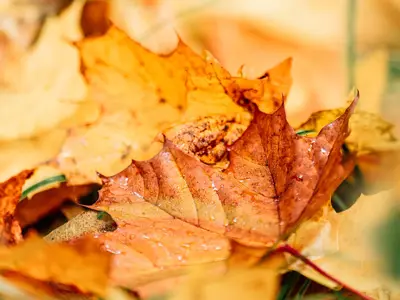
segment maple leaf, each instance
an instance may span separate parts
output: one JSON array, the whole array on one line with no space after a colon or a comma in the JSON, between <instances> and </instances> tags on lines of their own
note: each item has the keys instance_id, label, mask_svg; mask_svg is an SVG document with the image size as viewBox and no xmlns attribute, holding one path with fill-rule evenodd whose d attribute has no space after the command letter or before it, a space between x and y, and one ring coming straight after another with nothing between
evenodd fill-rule
<instances>
[{"instance_id":1,"label":"maple leaf","mask_svg":"<svg viewBox=\"0 0 400 300\"><path fill-rule=\"evenodd\" d=\"M160 153L150 160L141 162L135 160L127 169L112 177L103 179L104 186L100 198L94 207L98 209L120 203L148 202L167 212L174 217L208 230L223 234L244 244L270 246L297 224L301 218L309 218L327 201L334 190L347 174L340 167L340 148L348 133L347 122L356 103L356 99L341 117L321 130L317 138L299 137L287 122L283 106L273 114L265 114L256 109L253 121L242 136L233 145L229 151L230 166L223 172L214 169L185 154L170 142L166 141Z\"/></svg>"},{"instance_id":2,"label":"maple leaf","mask_svg":"<svg viewBox=\"0 0 400 300\"><path fill-rule=\"evenodd\" d=\"M156 135L172 122L214 114L228 114L240 122L236 115L249 115L244 109L231 101L240 102L244 96L257 103L280 99L287 94L291 83L290 72L290 59L270 72L268 78L253 80L232 77L209 53L204 58L198 55L180 41L178 46L167 55L161 55L149 52L127 34L112 26L103 36L82 39L84 34L91 36L90 30L96 31L96 24L102 24L101 32L109 26L107 13L122 3L112 2L114 8L108 9L109 4L102 2L73 1L69 8L57 16L48 17L34 45L22 53L13 51L11 42L6 45L15 59L6 59L5 77L0 93L6 99L14 98L12 108L7 103L7 115L3 119L13 130L0 131L0 142L5 150L0 155L4 167L0 175L4 179L26 168L35 168L49 164L58 168L72 183L79 184L96 181L95 169L109 175L127 166L132 158L145 159L158 152L159 146L153 142ZM66 58L62 61L45 59L50 51L58 51ZM12 163L19 150L26 147L32 149L24 158ZM27 105L21 105L21 98L34 102L34 111L26 112ZM24 122L15 123L14 115L26 115ZM95 11L97 17L93 20L91 11ZM49 107L55 113L47 115ZM82 75L88 80L85 85Z\"/></svg>"},{"instance_id":3,"label":"maple leaf","mask_svg":"<svg viewBox=\"0 0 400 300\"><path fill-rule=\"evenodd\" d=\"M248 126L251 115L240 105L245 98L253 102L263 104L269 110L282 100L282 96L288 93L291 83L290 73L291 59L287 60L270 70L269 75L264 78L251 80L233 77L209 54L204 58L194 53L190 48L180 41L176 49L168 55L159 55L148 51L119 29L111 27L104 35L85 39L78 44L82 59L82 69L89 86L89 98L102 106L103 112L97 123L83 127L73 128L60 153L55 160L56 165L75 183L92 182L97 180L94 170L110 175L126 167L132 158L139 159L149 158L160 150L160 145L154 144L154 138L159 132L175 123L212 116L223 115L233 120L240 125ZM87 143L81 144L83 138Z\"/></svg>"},{"instance_id":4,"label":"maple leaf","mask_svg":"<svg viewBox=\"0 0 400 300\"><path fill-rule=\"evenodd\" d=\"M25 170L20 173L19 174L0 184L0 244L5 245L9 245L14 244L22 240L21 228L14 216L16 207L20 199L22 188L26 180L32 175L33 171L29 170Z\"/></svg>"},{"instance_id":5,"label":"maple leaf","mask_svg":"<svg viewBox=\"0 0 400 300\"><path fill-rule=\"evenodd\" d=\"M91 208L109 213L119 226L115 231L94 233L108 251L114 253L112 277L114 282L137 290L152 281L164 278L178 278L185 274L187 265L226 260L230 253L229 239L245 245L269 247L289 233L304 220L309 218L330 200L330 196L347 174L341 163L340 148L348 133L347 123L357 101L355 100L340 118L323 128L317 138L299 137L287 122L283 106L272 114L264 114L255 108L254 117L250 125L240 138L229 149L229 167L223 170L204 164L190 154L185 153L170 141L166 139L163 149L152 159L145 161L134 161L128 168L111 177L102 176L103 185L99 199ZM71 219L69 227L79 227L78 223ZM65 238L63 231L59 229L59 234ZM86 232L80 232L75 237L81 236Z\"/></svg>"}]
</instances>

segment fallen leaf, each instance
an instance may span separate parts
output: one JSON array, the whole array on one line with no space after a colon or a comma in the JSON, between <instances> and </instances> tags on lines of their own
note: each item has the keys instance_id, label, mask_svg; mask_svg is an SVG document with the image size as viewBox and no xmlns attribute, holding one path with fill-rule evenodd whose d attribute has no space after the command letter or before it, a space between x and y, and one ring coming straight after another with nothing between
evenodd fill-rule
<instances>
[{"instance_id":1,"label":"fallen leaf","mask_svg":"<svg viewBox=\"0 0 400 300\"><path fill-rule=\"evenodd\" d=\"M379 193L373 196L362 196L354 205L344 212L337 213L330 207L326 207L323 212L310 221L304 223L289 241L292 245L326 272L350 286L371 296L375 299L400 299L400 291L396 282L383 272L383 258L377 251L374 238L378 228L393 209L399 205L398 198L394 197L393 191ZM289 260L291 263L290 268L299 272L315 281L332 288L340 288L302 263Z\"/></svg>"},{"instance_id":2,"label":"fallen leaf","mask_svg":"<svg viewBox=\"0 0 400 300\"><path fill-rule=\"evenodd\" d=\"M33 280L28 279L24 277L14 273L8 273L6 278L0 275L0 296L2 299L13 300L25 299L30 300L39 299L52 300L56 298L50 296L51 292L46 285L39 281Z\"/></svg>"},{"instance_id":3,"label":"fallen leaf","mask_svg":"<svg viewBox=\"0 0 400 300\"><path fill-rule=\"evenodd\" d=\"M19 48L12 53L13 59L6 58L7 64L3 66L0 76L0 98L1 118L0 141L2 150L0 159L3 167L0 176L3 180L25 169L32 168L47 162L57 155L67 135L68 128L93 122L98 118L100 111L98 105L91 101L86 100L87 88L80 70L80 59L78 51L71 42L78 40L80 35L77 20L84 1L74 1L72 5L58 16L52 16L47 18L36 43L29 48L21 50L15 43L10 43L9 47ZM36 6L21 4L20 8L27 6L31 8ZM61 55L64 59L51 55L55 53ZM22 155L20 149L24 149Z\"/></svg>"},{"instance_id":4,"label":"fallen leaf","mask_svg":"<svg viewBox=\"0 0 400 300\"><path fill-rule=\"evenodd\" d=\"M273 114L265 114L257 110L251 124L240 138L229 148L229 167L223 172L203 164L194 158L184 153L168 140L160 153L150 160L141 162L135 161L125 170L109 178L103 178L103 187L100 198L94 207L101 210L107 206L107 211L113 216L112 208L114 204L133 203L147 201L177 218L205 229L224 234L228 237L250 245L270 246L291 229L303 218L309 218L325 203L346 174L339 163L341 159L340 148L348 133L347 123L356 102L355 100L342 116L331 124L323 128L317 138L310 138L298 136L287 122L283 106ZM242 199L240 203L236 202L238 198Z\"/></svg>"},{"instance_id":5,"label":"fallen leaf","mask_svg":"<svg viewBox=\"0 0 400 300\"><path fill-rule=\"evenodd\" d=\"M97 181L95 170L107 175L114 174L128 165L131 159L148 159L157 153L162 146L154 143L155 137L164 129L166 130L175 124L214 116L218 118L227 118L234 121L240 127L248 127L251 116L242 105L249 106L242 101L259 103L271 110L288 92L291 84L290 71L291 61L287 60L269 71L269 75L261 79L249 80L233 77L209 54L204 58L196 54L181 41L178 46L172 53L164 56L149 52L119 29L112 27L103 35L85 39L78 44L81 54L84 74L89 86L89 98L102 106L103 110L99 121L91 125L71 129L70 134L55 162L73 184L79 184ZM220 142L215 154L209 152L209 162L215 161L223 146Z\"/></svg>"},{"instance_id":6,"label":"fallen leaf","mask_svg":"<svg viewBox=\"0 0 400 300\"><path fill-rule=\"evenodd\" d=\"M79 66L80 60L78 50L65 39L63 28L65 17L54 17L47 20L37 43L32 50L18 58L18 64L2 70L6 74L13 74L0 88L0 116L1 122L0 141L11 140L21 138L29 138L47 131L74 114L86 97L86 87L83 77L80 73ZM63 14L76 13L69 10ZM50 55L57 52L59 56ZM24 118L15 118L20 115ZM63 59L59 59L60 55Z\"/></svg>"},{"instance_id":7,"label":"fallen leaf","mask_svg":"<svg viewBox=\"0 0 400 300\"><path fill-rule=\"evenodd\" d=\"M7 181L0 184L0 245L11 245L20 242L22 239L21 229L19 224L15 218L15 210L18 203L20 199L22 188L25 182L34 172L30 170L26 170L11 178Z\"/></svg>"},{"instance_id":8,"label":"fallen leaf","mask_svg":"<svg viewBox=\"0 0 400 300\"><path fill-rule=\"evenodd\" d=\"M16 246L7 248L2 246L0 249L0 271L4 277L5 272L12 271L35 280L39 280L44 282L57 283L74 286L84 293L94 293L95 295L102 296L106 294L111 256L106 252L99 250L98 244L95 240L87 238L72 245L53 243L48 243L38 237L34 236Z\"/></svg>"},{"instance_id":9,"label":"fallen leaf","mask_svg":"<svg viewBox=\"0 0 400 300\"><path fill-rule=\"evenodd\" d=\"M6 272L6 278L0 275L0 296L2 299L13 300L18 300L22 299L31 300L39 299L50 300L66 299L73 300L91 300L95 298L91 295L77 291L76 287L68 286L60 284L56 284L33 279L15 272ZM127 291L120 288L108 287L106 295L101 299L110 300L137 300L139 299Z\"/></svg>"},{"instance_id":10,"label":"fallen leaf","mask_svg":"<svg viewBox=\"0 0 400 300\"><path fill-rule=\"evenodd\" d=\"M348 133L347 122L357 101L355 100L341 117L323 129L317 138L310 138L297 135L287 122L283 106L273 114L265 114L256 109L251 124L243 134L229 149L229 167L224 171L204 164L191 155L185 153L167 139L163 148L154 158L147 161L134 161L128 168L111 177L101 177L103 184L98 202L89 207L109 213L119 227L113 232L96 231L95 235L105 249L114 254L112 278L114 282L134 289L155 280L167 277L184 275L187 265L225 260L230 254L229 238L247 246L270 247L296 227L302 221L309 218L330 200L330 195L346 175L340 164L341 157L340 148ZM83 232L76 217L46 238L55 239L71 239L90 233L90 229Z\"/></svg>"},{"instance_id":11,"label":"fallen leaf","mask_svg":"<svg viewBox=\"0 0 400 300\"><path fill-rule=\"evenodd\" d=\"M43 238L48 241L57 242L67 241L77 239L89 234L95 235L99 233L105 233L103 232L113 231L117 228L114 220L107 214L101 215L97 212L90 210L82 213L77 216L68 222L55 229Z\"/></svg>"},{"instance_id":12,"label":"fallen leaf","mask_svg":"<svg viewBox=\"0 0 400 300\"><path fill-rule=\"evenodd\" d=\"M3 167L0 171L0 180L4 181L16 174L26 169L32 169L56 156L59 152L67 135L65 130L60 129L58 130L54 130L41 136L28 139L21 139L8 142L0 142L1 151L0 152L0 163Z\"/></svg>"}]
</instances>

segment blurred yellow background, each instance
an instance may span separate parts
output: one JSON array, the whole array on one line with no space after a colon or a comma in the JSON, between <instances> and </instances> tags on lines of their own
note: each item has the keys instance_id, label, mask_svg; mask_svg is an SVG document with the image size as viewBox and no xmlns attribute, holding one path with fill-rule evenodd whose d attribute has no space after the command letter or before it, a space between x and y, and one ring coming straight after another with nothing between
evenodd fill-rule
<instances>
[{"instance_id":1,"label":"blurred yellow background","mask_svg":"<svg viewBox=\"0 0 400 300\"><path fill-rule=\"evenodd\" d=\"M360 108L380 114L389 121L396 122L400 111L395 99L399 98L400 66L400 0L329 0L325 1L311 0L302 1L244 0L225 1L221 0L209 1L195 1L173 1L178 29L184 40L197 47L209 49L231 72L235 72L244 63L245 73L250 76L258 76L267 68L290 56L294 57L293 72L294 83L289 99L288 109L292 122L296 123L306 118L312 111L341 106L352 85L356 86L361 92Z\"/></svg>"},{"instance_id":2,"label":"blurred yellow background","mask_svg":"<svg viewBox=\"0 0 400 300\"><path fill-rule=\"evenodd\" d=\"M354 85L360 90L361 98L357 108L378 114L393 124L400 125L400 107L397 100L400 96L400 0L305 0L301 1L285 0L116 0L92 0L88 2L109 3L108 17L134 40L153 52L166 55L173 51L178 41L178 36L198 53L205 49L212 53L231 74L243 73L246 77L255 78L288 57L293 57L293 84L286 107L289 120L294 127L301 124L315 111L345 106L348 93ZM77 105L84 100L86 93L84 81L79 70L80 59L73 44L83 38L79 22L84 0L0 0L0 103L4 109L0 110L0 118L4 124L0 132L1 160L4 178L20 170L50 161L58 153L74 156L67 150L69 143L64 141L71 132L64 128L58 133L61 121L74 113ZM99 138L98 132L104 134L104 130L96 130L91 139L84 139L88 144L83 146L86 158L98 168L97 164L102 161L104 165L111 165L107 159L108 155L117 161L114 143L124 147L127 136L131 148L139 142L144 130L139 128L136 119L129 115L136 133L125 124L116 122L123 132L122 138L109 126L108 136ZM85 124L95 124L100 112L88 106ZM146 133L146 143L150 143L159 127ZM101 4L90 18L102 19ZM108 142L110 147L96 147L94 141L102 141L102 138ZM126 162L131 158L144 158L133 151L126 158ZM76 133L78 137L70 143L77 144L82 140L83 133ZM47 34L40 43L36 43L44 30ZM16 154L22 149L26 150L23 156ZM58 109L59 114L45 114ZM48 26L43 26L47 20L52 23ZM23 60L23 51L29 54ZM79 161L78 165L84 168L84 163Z\"/></svg>"},{"instance_id":3,"label":"blurred yellow background","mask_svg":"<svg viewBox=\"0 0 400 300\"><path fill-rule=\"evenodd\" d=\"M250 77L255 77L288 56L295 58L293 71L294 83L289 99L288 111L292 122L297 123L302 121L313 111L341 106L351 87L355 85L361 92L361 108L381 114L394 123L399 112L396 103L399 88L400 10L400 0L305 0L301 1L285 0L276 1L271 0L113 0L113 21L131 31L133 37L147 43L152 50L157 49L161 51L172 48L176 40L173 35L175 29L185 42L197 50L208 49L231 73L235 73L244 64L244 73ZM44 16L54 14L71 0L34 0L28 1L0 0L0 29L11 37L14 42L25 45L29 43L37 32L39 25ZM5 56L0 47L0 65Z\"/></svg>"}]
</instances>

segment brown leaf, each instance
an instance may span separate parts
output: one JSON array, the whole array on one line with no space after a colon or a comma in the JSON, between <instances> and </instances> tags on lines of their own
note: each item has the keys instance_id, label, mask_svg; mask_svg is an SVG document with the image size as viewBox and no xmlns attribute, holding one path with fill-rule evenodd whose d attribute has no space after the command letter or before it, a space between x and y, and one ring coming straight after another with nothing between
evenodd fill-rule
<instances>
[{"instance_id":1,"label":"brown leaf","mask_svg":"<svg viewBox=\"0 0 400 300\"><path fill-rule=\"evenodd\" d=\"M14 247L0 247L0 272L13 271L36 280L75 286L81 291L86 292L93 293L100 296L105 295L107 287L110 262L110 255L104 251L100 251L98 243L93 238L87 238L71 245L56 243L48 243L38 237L34 236L29 238L24 242Z\"/></svg>"},{"instance_id":2,"label":"brown leaf","mask_svg":"<svg viewBox=\"0 0 400 300\"><path fill-rule=\"evenodd\" d=\"M132 165L115 176L103 179L104 183L100 199L94 206L98 208L115 204L148 202L183 221L220 234L248 245L270 246L297 225L301 219L308 218L330 199L331 194L346 175L339 163L341 159L340 148L348 133L347 123L357 101L355 100L341 117L324 128L316 138L310 138L297 136L286 120L283 106L271 115L256 110L252 123L242 136L230 149L229 159L230 165L225 171L221 172L203 164L196 159L184 153L167 140L162 151L152 159L143 162L133 161Z\"/></svg>"},{"instance_id":3,"label":"brown leaf","mask_svg":"<svg viewBox=\"0 0 400 300\"><path fill-rule=\"evenodd\" d=\"M9 245L14 244L22 240L21 229L19 224L14 216L16 207L20 199L22 188L26 180L33 174L33 170L26 170L19 173L19 174L0 184L0 245Z\"/></svg>"},{"instance_id":4,"label":"brown leaf","mask_svg":"<svg viewBox=\"0 0 400 300\"><path fill-rule=\"evenodd\" d=\"M284 106L272 114L265 114L256 109L251 124L244 133L229 149L229 167L223 170L206 165L190 154L185 153L167 139L159 154L147 161L135 161L123 171L111 177L102 176L103 185L99 199L91 208L109 213L119 226L115 231L95 234L105 249L114 254L112 277L115 283L137 289L144 284L168 277L183 276L188 265L225 260L230 254L229 238L245 246L270 247L279 240L286 237L296 226L313 215L324 205L329 202L331 194L348 174L341 164L341 146L348 133L348 120L357 102L356 98L342 116L322 129L316 138L298 136L286 121ZM74 219L68 223L74 224Z\"/></svg>"}]
</instances>

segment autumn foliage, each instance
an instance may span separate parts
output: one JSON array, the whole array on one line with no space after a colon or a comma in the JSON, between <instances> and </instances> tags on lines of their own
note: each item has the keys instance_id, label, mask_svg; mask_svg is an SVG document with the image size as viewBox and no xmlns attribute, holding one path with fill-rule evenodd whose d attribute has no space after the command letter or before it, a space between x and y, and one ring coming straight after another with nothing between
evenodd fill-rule
<instances>
[{"instance_id":1,"label":"autumn foliage","mask_svg":"<svg viewBox=\"0 0 400 300\"><path fill-rule=\"evenodd\" d=\"M347 107L336 111L320 112L295 129L288 123L285 107L292 81L290 71L292 60L287 59L255 79L230 75L209 52L200 57L180 40L170 54L155 54L107 19L108 5L93 2L79 12L79 4L63 13L72 15L81 35L72 37L63 33L65 14L49 21L38 39L38 47L18 59L39 63L37 57L44 57L46 46L62 48L70 65L48 64L44 84L34 92L10 89L15 78L0 87L18 102L25 92L28 102L38 103L36 109L27 119L32 126L14 124L9 132L0 135L5 150L0 155L0 160L5 162L1 177L9 179L0 184L0 283L17 289L22 297L84 299L146 299L157 294L172 299L277 299L281 272L296 270L330 288L336 288L339 281L326 279L323 272L315 272L314 263L331 271L336 278L340 273L325 254L312 256L313 252L333 250L335 228L352 217L351 211L360 209L358 202L347 212L338 215L331 206L331 200L340 185L355 178L358 167L372 183L382 163L368 160L376 155L384 160L389 153L398 159L398 148L394 137L381 138L380 145L362 138L362 122L366 115L378 139L381 127L388 128L384 122L356 110L359 94L352 95ZM372 290L362 281L342 284L350 291L368 299L363 293ZM291 247L309 259L294 262L292 257L280 255L285 247ZM31 154L17 163L10 159L13 150L24 148ZM30 71L17 63L6 66L10 70L17 69L29 81ZM46 107L52 108L52 116L45 123ZM101 185L97 196L90 198L90 192L96 192L96 184ZM376 286L384 286L385 279L376 279ZM10 110L26 109L14 105ZM45 223L52 218L58 222ZM54 215L61 212L63 219Z\"/></svg>"}]
</instances>

